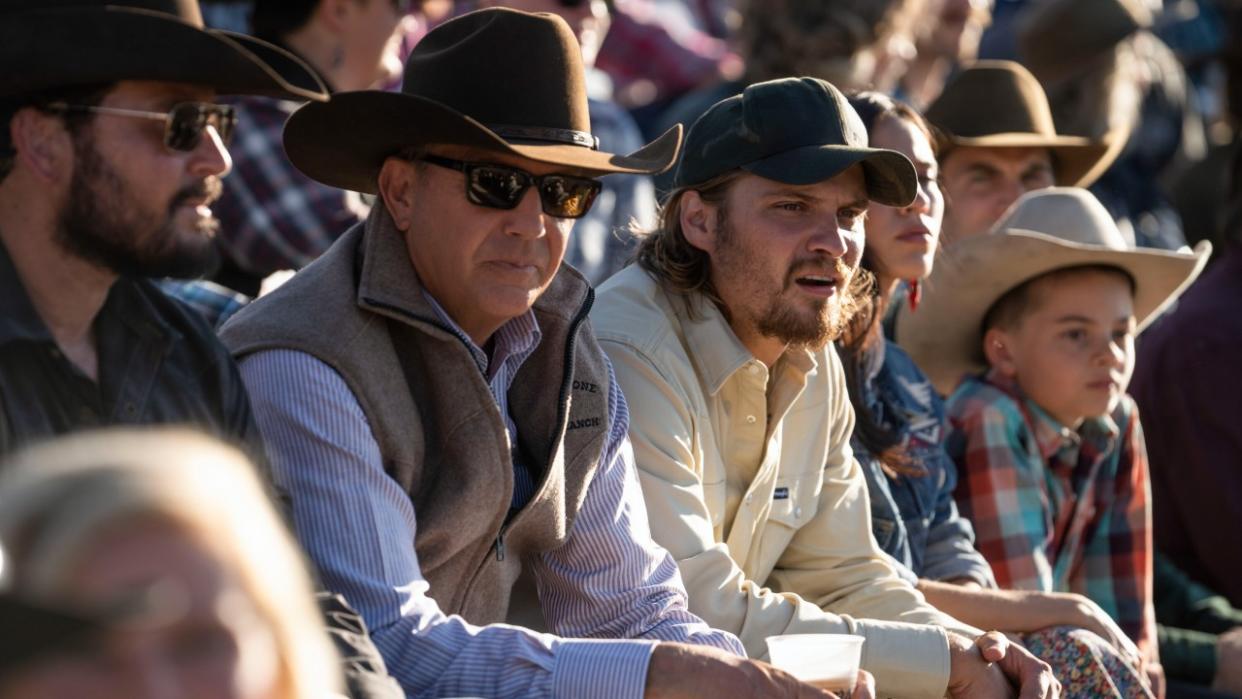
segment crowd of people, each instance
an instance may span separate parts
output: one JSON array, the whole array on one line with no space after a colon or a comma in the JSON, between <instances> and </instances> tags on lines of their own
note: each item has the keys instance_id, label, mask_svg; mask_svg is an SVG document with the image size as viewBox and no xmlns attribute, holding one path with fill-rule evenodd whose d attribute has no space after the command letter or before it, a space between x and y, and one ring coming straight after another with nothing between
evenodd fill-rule
<instances>
[{"instance_id":1,"label":"crowd of people","mask_svg":"<svg viewBox=\"0 0 1242 699\"><path fill-rule=\"evenodd\" d=\"M1242 113L1242 6L1212 0L208 0L13 0L0 6L0 515L0 699L179 697L258 699L437 697L834 697L768 662L768 639L788 634L849 634L865 639L852 697L1206 699L1242 697L1242 555L1228 540L1242 520L1242 426L1235 408L1242 327L1242 162L1233 133Z\"/></svg>"}]
</instances>

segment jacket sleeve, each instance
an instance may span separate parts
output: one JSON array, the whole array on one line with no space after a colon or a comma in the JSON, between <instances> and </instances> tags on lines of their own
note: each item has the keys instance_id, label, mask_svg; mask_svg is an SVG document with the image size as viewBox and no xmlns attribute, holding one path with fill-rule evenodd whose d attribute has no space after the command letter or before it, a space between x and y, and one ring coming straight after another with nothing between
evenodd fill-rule
<instances>
[{"instance_id":1,"label":"jacket sleeve","mask_svg":"<svg viewBox=\"0 0 1242 699\"><path fill-rule=\"evenodd\" d=\"M921 597L887 565L870 535L865 486L859 469L846 448L846 464L837 464L837 471L849 470L850 478L841 480L855 500L850 515L860 541L851 554L865 557L850 581L825 573L825 568L842 560L821 558L809 563L806 578L829 579L845 593L838 597L826 591L816 597L777 591L747 577L722 542L705 499L701 467L703 455L695 437L699 417L688 392L633 346L612 340L600 340L611 359L631 410L630 434L653 534L677 561L690 598L690 610L715 627L738 634L751 657L766 658L766 637L789 633L854 633L866 637L862 666L875 674L881 693L913 697L943 697L950 667L945 630L920 623L943 617L921 602ZM863 603L862 599L883 596L862 590L882 577L880 588L902 590L899 606L922 607L917 618L899 620L894 607ZM851 610L889 612L875 615L891 621L860 621L821 609L821 602L847 600ZM836 490L825 498L836 500L843 494ZM783 581L782 589L791 589L792 578Z\"/></svg>"}]
</instances>

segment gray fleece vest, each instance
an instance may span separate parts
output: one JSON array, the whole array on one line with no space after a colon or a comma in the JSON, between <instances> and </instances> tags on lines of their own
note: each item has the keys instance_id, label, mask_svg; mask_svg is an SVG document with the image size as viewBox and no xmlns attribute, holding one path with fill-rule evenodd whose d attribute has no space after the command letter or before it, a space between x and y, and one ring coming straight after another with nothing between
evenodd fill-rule
<instances>
[{"instance_id":1,"label":"gray fleece vest","mask_svg":"<svg viewBox=\"0 0 1242 699\"><path fill-rule=\"evenodd\" d=\"M443 610L479 625L503 621L524 559L564 544L600 461L608 435L609 370L586 317L594 294L579 273L564 265L533 308L542 333L542 342L517 373L508 395L510 413L517 427L517 445L537 484L536 494L521 510L509 517L515 470L503 418L485 380L465 344L439 321L423 295L401 235L383 206L376 206L368 220L350 229L330 250L280 288L243 309L220 333L235 357L273 348L307 352L336 370L359 401L383 456L385 470L411 497L418 523L414 546L431 595Z\"/></svg>"}]
</instances>

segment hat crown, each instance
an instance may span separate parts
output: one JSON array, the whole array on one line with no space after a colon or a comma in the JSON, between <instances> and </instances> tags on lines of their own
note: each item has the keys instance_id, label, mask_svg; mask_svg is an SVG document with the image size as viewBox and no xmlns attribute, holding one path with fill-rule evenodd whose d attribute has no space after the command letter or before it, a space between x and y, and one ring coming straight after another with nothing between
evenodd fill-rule
<instances>
[{"instance_id":1,"label":"hat crown","mask_svg":"<svg viewBox=\"0 0 1242 699\"><path fill-rule=\"evenodd\" d=\"M1071 243L1104 247L1116 250L1129 250L1130 248L1111 215L1099 200L1086 189L1068 187L1055 187L1029 192L1018 199L1008 212L993 228L996 233L1003 234L1013 231L1029 231L1053 237Z\"/></svg>"},{"instance_id":2,"label":"hat crown","mask_svg":"<svg viewBox=\"0 0 1242 699\"><path fill-rule=\"evenodd\" d=\"M204 26L198 0L97 0L93 1L89 0L0 0L0 15L27 11L87 9L96 9L108 6L121 7L165 13L176 17L200 28Z\"/></svg>"},{"instance_id":3,"label":"hat crown","mask_svg":"<svg viewBox=\"0 0 1242 699\"><path fill-rule=\"evenodd\" d=\"M1055 126L1046 94L1036 78L1025 67L1012 61L984 60L975 63L961 72L948 83L940 96L927 110L927 118L938 127L957 137L972 138L1005 133L1029 133L1052 138L1056 136Z\"/></svg>"},{"instance_id":4,"label":"hat crown","mask_svg":"<svg viewBox=\"0 0 1242 699\"><path fill-rule=\"evenodd\" d=\"M580 44L566 22L558 16L544 13L531 14L500 8L472 12L450 20L428 33L417 45L406 62L402 92L443 104L488 126L510 126L564 129L588 133L590 122Z\"/></svg>"},{"instance_id":5,"label":"hat crown","mask_svg":"<svg viewBox=\"0 0 1242 699\"><path fill-rule=\"evenodd\" d=\"M676 179L678 185L697 184L723 172L781 153L808 146L834 146L864 148L868 146L868 136L862 121L837 88L823 79L803 77L772 80L749 85L742 93L716 103L694 123L687 135Z\"/></svg>"}]
</instances>

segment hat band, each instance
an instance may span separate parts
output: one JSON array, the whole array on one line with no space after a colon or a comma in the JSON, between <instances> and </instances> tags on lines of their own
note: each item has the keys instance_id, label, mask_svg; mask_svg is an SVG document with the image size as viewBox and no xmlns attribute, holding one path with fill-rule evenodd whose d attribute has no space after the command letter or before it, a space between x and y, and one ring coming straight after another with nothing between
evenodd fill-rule
<instances>
[{"instance_id":1,"label":"hat band","mask_svg":"<svg viewBox=\"0 0 1242 699\"><path fill-rule=\"evenodd\" d=\"M544 127L533 127L502 125L488 125L489 129L505 140L534 141L566 144L586 147L592 150L599 150L599 139L591 134L575 130Z\"/></svg>"}]
</instances>

